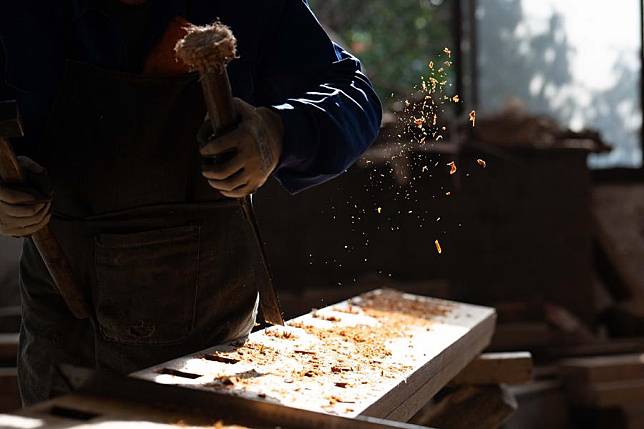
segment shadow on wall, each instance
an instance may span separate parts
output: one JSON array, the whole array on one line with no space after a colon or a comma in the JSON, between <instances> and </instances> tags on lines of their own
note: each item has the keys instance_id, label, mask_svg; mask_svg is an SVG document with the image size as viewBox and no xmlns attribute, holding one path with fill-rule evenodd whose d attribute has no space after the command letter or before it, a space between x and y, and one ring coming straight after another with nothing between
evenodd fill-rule
<instances>
[{"instance_id":1,"label":"shadow on wall","mask_svg":"<svg viewBox=\"0 0 644 429\"><path fill-rule=\"evenodd\" d=\"M19 305L20 301L18 289L18 262L22 240L0 237L0 307Z\"/></svg>"}]
</instances>

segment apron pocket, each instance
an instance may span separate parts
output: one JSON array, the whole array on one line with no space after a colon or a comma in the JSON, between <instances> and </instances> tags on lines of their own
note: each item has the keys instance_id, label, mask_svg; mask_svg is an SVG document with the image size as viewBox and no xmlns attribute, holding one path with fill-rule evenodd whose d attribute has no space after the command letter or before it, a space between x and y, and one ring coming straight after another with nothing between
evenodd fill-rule
<instances>
[{"instance_id":1,"label":"apron pocket","mask_svg":"<svg viewBox=\"0 0 644 429\"><path fill-rule=\"evenodd\" d=\"M200 230L198 226L185 226L175 228L128 234L100 234L95 240L96 289L94 295L98 325L102 334L107 340L127 344L166 344L179 342L189 334L194 324L198 273Z\"/></svg>"}]
</instances>

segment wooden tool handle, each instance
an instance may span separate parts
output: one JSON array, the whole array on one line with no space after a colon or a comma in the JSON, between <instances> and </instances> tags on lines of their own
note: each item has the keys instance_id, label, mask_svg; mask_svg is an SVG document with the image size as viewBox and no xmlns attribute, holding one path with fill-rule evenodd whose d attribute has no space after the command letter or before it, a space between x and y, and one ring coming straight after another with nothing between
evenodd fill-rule
<instances>
[{"instance_id":1,"label":"wooden tool handle","mask_svg":"<svg viewBox=\"0 0 644 429\"><path fill-rule=\"evenodd\" d=\"M79 319L87 319L90 315L90 310L84 297L83 292L73 277L72 271L71 267L56 238L49 227L50 226L46 226L31 236L59 292L63 298L66 304L75 317Z\"/></svg>"},{"instance_id":2,"label":"wooden tool handle","mask_svg":"<svg viewBox=\"0 0 644 429\"><path fill-rule=\"evenodd\" d=\"M0 136L0 178L3 183L12 184L20 184L24 182L24 177L17 159L11 147L6 139Z\"/></svg>"},{"instance_id":3,"label":"wooden tool handle","mask_svg":"<svg viewBox=\"0 0 644 429\"><path fill-rule=\"evenodd\" d=\"M220 134L222 130L226 130L234 126L237 120L237 115L234 107L231 88L227 72L210 71L201 74L201 82L205 101L210 121L215 135Z\"/></svg>"},{"instance_id":4,"label":"wooden tool handle","mask_svg":"<svg viewBox=\"0 0 644 429\"><path fill-rule=\"evenodd\" d=\"M31 236L31 237L43 260L57 288L73 315L79 319L87 319L90 314L89 308L83 296L82 290L73 278L71 267L49 226L46 226ZM0 179L6 184L23 184L25 179L15 154L6 139L0 137Z\"/></svg>"}]
</instances>

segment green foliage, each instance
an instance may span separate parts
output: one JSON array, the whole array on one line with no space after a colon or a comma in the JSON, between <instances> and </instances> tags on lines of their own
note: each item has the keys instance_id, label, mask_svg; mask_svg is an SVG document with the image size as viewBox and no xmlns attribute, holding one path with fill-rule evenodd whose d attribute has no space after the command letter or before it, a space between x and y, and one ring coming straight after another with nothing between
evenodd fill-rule
<instances>
[{"instance_id":1,"label":"green foliage","mask_svg":"<svg viewBox=\"0 0 644 429\"><path fill-rule=\"evenodd\" d=\"M362 60L367 72L383 100L390 100L393 92L396 97L404 97L412 91L413 86L418 85L420 75L426 73L428 62L439 55L444 48L451 45L449 22L450 2L445 3L435 0L309 0L310 5L322 23L337 36L338 41Z\"/></svg>"}]
</instances>

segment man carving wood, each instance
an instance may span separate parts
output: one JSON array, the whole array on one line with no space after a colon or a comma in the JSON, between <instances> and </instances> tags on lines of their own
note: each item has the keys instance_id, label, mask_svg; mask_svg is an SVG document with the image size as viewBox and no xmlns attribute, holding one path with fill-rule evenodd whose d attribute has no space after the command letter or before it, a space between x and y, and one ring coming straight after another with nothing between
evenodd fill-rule
<instances>
[{"instance_id":1,"label":"man carving wood","mask_svg":"<svg viewBox=\"0 0 644 429\"><path fill-rule=\"evenodd\" d=\"M377 135L381 117L380 104L358 61L330 41L303 0L173 0L156 2L141 0L67 0L62 2L6 1L0 7L0 34L7 64L0 64L4 81L17 97L24 120L25 138L12 142L32 175L47 176L54 193L40 193L35 186L18 188L0 183L0 234L25 237L47 223L57 237L93 310L89 321L74 318L59 295L30 239L26 239L21 260L21 289L23 312L19 364L20 389L26 405L68 390L54 368L62 362L126 373L248 334L254 324L257 307L257 283L266 275L259 262L259 251L236 199L252 194L273 175L289 192L298 192L339 175L360 156ZM197 75L175 59L173 49L189 24L204 25L219 19L231 27L237 37L239 57L228 68L240 124L214 140L204 120L206 110ZM223 162L209 163L203 160L228 153Z\"/></svg>"}]
</instances>

